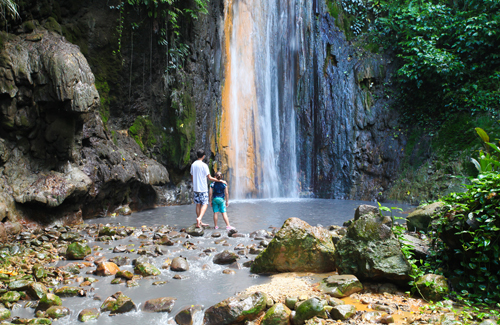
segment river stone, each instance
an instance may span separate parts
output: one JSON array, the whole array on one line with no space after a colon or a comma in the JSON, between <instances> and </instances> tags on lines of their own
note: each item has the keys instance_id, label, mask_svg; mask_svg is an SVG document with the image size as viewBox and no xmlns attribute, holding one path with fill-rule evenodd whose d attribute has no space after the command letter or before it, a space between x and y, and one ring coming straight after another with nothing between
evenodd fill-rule
<instances>
[{"instance_id":1,"label":"river stone","mask_svg":"<svg viewBox=\"0 0 500 325\"><path fill-rule=\"evenodd\" d=\"M34 276L37 280L40 280L46 277L47 277L48 273L46 269L40 264L34 264L32 268L32 272Z\"/></svg>"},{"instance_id":2,"label":"river stone","mask_svg":"<svg viewBox=\"0 0 500 325\"><path fill-rule=\"evenodd\" d=\"M38 310L45 311L49 308L53 306L61 306L62 304L61 297L60 299L57 295L50 293L45 294L40 300L36 309L38 312Z\"/></svg>"},{"instance_id":3,"label":"river stone","mask_svg":"<svg viewBox=\"0 0 500 325\"><path fill-rule=\"evenodd\" d=\"M149 263L144 262L140 262L135 264L134 270L136 274L139 274L143 276L155 276L161 274L161 271L158 269L153 265Z\"/></svg>"},{"instance_id":4,"label":"river stone","mask_svg":"<svg viewBox=\"0 0 500 325\"><path fill-rule=\"evenodd\" d=\"M358 220L360 217L368 215L373 217L374 216L378 216L380 212L378 207L370 205L361 205L356 208L354 216L354 220Z\"/></svg>"},{"instance_id":5,"label":"river stone","mask_svg":"<svg viewBox=\"0 0 500 325\"><path fill-rule=\"evenodd\" d=\"M16 291L26 291L29 287L33 281L27 280L17 280L9 283L9 290Z\"/></svg>"},{"instance_id":6,"label":"river stone","mask_svg":"<svg viewBox=\"0 0 500 325\"><path fill-rule=\"evenodd\" d=\"M13 303L18 301L21 299L21 295L19 292L15 291L9 291L2 295L1 299L0 297L0 302L5 303Z\"/></svg>"},{"instance_id":7,"label":"river stone","mask_svg":"<svg viewBox=\"0 0 500 325\"><path fill-rule=\"evenodd\" d=\"M2 305L0 305L0 321L2 321L11 317L11 313L10 310L9 310Z\"/></svg>"},{"instance_id":8,"label":"river stone","mask_svg":"<svg viewBox=\"0 0 500 325\"><path fill-rule=\"evenodd\" d=\"M256 292L252 294L228 298L217 304L208 308L205 313L203 324L206 325L227 325L240 322L253 320L258 317L259 313L265 310L268 298L266 294L262 292Z\"/></svg>"},{"instance_id":9,"label":"river stone","mask_svg":"<svg viewBox=\"0 0 500 325\"><path fill-rule=\"evenodd\" d=\"M286 297L285 301L285 305L290 309L294 309L296 304L297 304L298 300L298 298L296 297Z\"/></svg>"},{"instance_id":10,"label":"river stone","mask_svg":"<svg viewBox=\"0 0 500 325\"><path fill-rule=\"evenodd\" d=\"M109 260L109 261L114 263L118 266L129 265L131 265L131 260L129 257L123 256L117 256L110 259Z\"/></svg>"},{"instance_id":11,"label":"river stone","mask_svg":"<svg viewBox=\"0 0 500 325\"><path fill-rule=\"evenodd\" d=\"M122 253L126 251L127 250L127 246L125 245L119 245L115 247L114 246L113 253Z\"/></svg>"},{"instance_id":12,"label":"river stone","mask_svg":"<svg viewBox=\"0 0 500 325\"><path fill-rule=\"evenodd\" d=\"M126 270L122 270L122 271L117 272L115 276L117 278L122 278L128 280L129 280L133 279L134 275L131 271Z\"/></svg>"},{"instance_id":13,"label":"river stone","mask_svg":"<svg viewBox=\"0 0 500 325\"><path fill-rule=\"evenodd\" d=\"M421 260L419 259L425 260L426 257L429 253L429 244L428 244L419 238L416 237L409 234L403 234L403 238L399 239L401 244L405 244L410 246L409 248L416 260Z\"/></svg>"},{"instance_id":14,"label":"river stone","mask_svg":"<svg viewBox=\"0 0 500 325\"><path fill-rule=\"evenodd\" d=\"M329 232L325 229L318 227L313 227L298 218L289 218L276 234L265 250L256 257L254 262L251 267L251 272L256 273L281 272L312 272L323 273L332 271L335 267L335 248L331 239Z\"/></svg>"},{"instance_id":15,"label":"river stone","mask_svg":"<svg viewBox=\"0 0 500 325\"><path fill-rule=\"evenodd\" d=\"M189 270L189 265L187 260L183 257L175 257L172 261L170 265L170 268L172 271L181 272Z\"/></svg>"},{"instance_id":16,"label":"river stone","mask_svg":"<svg viewBox=\"0 0 500 325\"><path fill-rule=\"evenodd\" d=\"M172 297L161 297L163 298L158 298L152 299L145 301L145 302L142 308L143 312L171 312L174 305L177 299Z\"/></svg>"},{"instance_id":17,"label":"river stone","mask_svg":"<svg viewBox=\"0 0 500 325\"><path fill-rule=\"evenodd\" d=\"M178 325L192 325L194 324L196 319L200 319L200 321L203 317L203 306L199 305L190 305L192 306L185 307L180 310L175 317L175 320Z\"/></svg>"},{"instance_id":18,"label":"river stone","mask_svg":"<svg viewBox=\"0 0 500 325\"><path fill-rule=\"evenodd\" d=\"M442 300L444 295L448 294L449 290L447 280L444 276L440 275L431 274L427 274L418 278L415 284L424 299L436 302Z\"/></svg>"},{"instance_id":19,"label":"river stone","mask_svg":"<svg viewBox=\"0 0 500 325\"><path fill-rule=\"evenodd\" d=\"M361 317L361 318L364 322L371 323L376 323L378 318L382 316L382 312L378 311L371 311L369 312L364 312Z\"/></svg>"},{"instance_id":20,"label":"river stone","mask_svg":"<svg viewBox=\"0 0 500 325\"><path fill-rule=\"evenodd\" d=\"M327 312L325 309L328 305L327 301L321 299L314 297L304 301L296 308L296 312L294 318L293 316L293 321L294 325L301 325L305 323L305 321L316 316L323 318L327 318Z\"/></svg>"},{"instance_id":21,"label":"river stone","mask_svg":"<svg viewBox=\"0 0 500 325\"><path fill-rule=\"evenodd\" d=\"M428 227L434 216L438 214L444 206L444 202L435 202L425 206L421 206L407 216L406 220L407 224L407 229L410 231L426 231Z\"/></svg>"},{"instance_id":22,"label":"river stone","mask_svg":"<svg viewBox=\"0 0 500 325\"><path fill-rule=\"evenodd\" d=\"M117 292L111 296L106 299L103 303L100 308L101 312L110 311L110 315L125 313L136 309L136 305L130 298L126 296L121 292Z\"/></svg>"},{"instance_id":23,"label":"river stone","mask_svg":"<svg viewBox=\"0 0 500 325\"><path fill-rule=\"evenodd\" d=\"M346 236L340 240L337 246L336 257L337 267L339 274L352 274L362 280L364 279L377 281L382 280L388 280L392 282L406 283L410 280L409 273L412 269L403 254L398 240L394 235L388 226L384 224L384 218L378 216L374 217L365 215L352 223L348 228Z\"/></svg>"},{"instance_id":24,"label":"river stone","mask_svg":"<svg viewBox=\"0 0 500 325\"><path fill-rule=\"evenodd\" d=\"M59 267L57 269L62 271L74 274L78 274L80 273L80 269L77 264L73 263L69 263L69 264Z\"/></svg>"},{"instance_id":25,"label":"river stone","mask_svg":"<svg viewBox=\"0 0 500 325\"><path fill-rule=\"evenodd\" d=\"M66 255L67 259L72 260L83 260L85 256L91 254L91 250L89 246L83 243L77 242L72 242L68 247L66 251Z\"/></svg>"},{"instance_id":26,"label":"river stone","mask_svg":"<svg viewBox=\"0 0 500 325\"><path fill-rule=\"evenodd\" d=\"M37 300L42 298L48 291L44 284L43 284L39 282L34 282L32 283L31 283L26 291L29 295L31 297Z\"/></svg>"},{"instance_id":27,"label":"river stone","mask_svg":"<svg viewBox=\"0 0 500 325\"><path fill-rule=\"evenodd\" d=\"M31 319L26 323L29 325L48 325L52 324L52 321L50 319L46 318L33 318L35 319Z\"/></svg>"},{"instance_id":28,"label":"river stone","mask_svg":"<svg viewBox=\"0 0 500 325\"><path fill-rule=\"evenodd\" d=\"M363 286L359 280L353 275L332 275L322 280L319 289L325 293L337 298L347 297L354 293L362 291Z\"/></svg>"},{"instance_id":29,"label":"river stone","mask_svg":"<svg viewBox=\"0 0 500 325\"><path fill-rule=\"evenodd\" d=\"M54 292L57 296L62 297L73 297L77 296L81 288L68 286L63 286L63 287L56 289Z\"/></svg>"},{"instance_id":30,"label":"river stone","mask_svg":"<svg viewBox=\"0 0 500 325\"><path fill-rule=\"evenodd\" d=\"M98 319L100 315L100 313L98 309L96 308L91 308L87 309L84 309L80 312L78 316L78 320L81 322L85 322Z\"/></svg>"},{"instance_id":31,"label":"river stone","mask_svg":"<svg viewBox=\"0 0 500 325\"><path fill-rule=\"evenodd\" d=\"M111 262L101 262L103 263L99 263L95 271L96 276L97 275L104 276L109 276L114 275L118 272L120 271L120 270L116 264Z\"/></svg>"},{"instance_id":32,"label":"river stone","mask_svg":"<svg viewBox=\"0 0 500 325\"><path fill-rule=\"evenodd\" d=\"M197 229L196 224L190 226L186 229L186 233L194 237L200 237L204 235L204 228L202 227L198 228Z\"/></svg>"},{"instance_id":33,"label":"river stone","mask_svg":"<svg viewBox=\"0 0 500 325\"><path fill-rule=\"evenodd\" d=\"M112 228L112 227L105 226L99 230L98 236L112 236L116 235L116 228Z\"/></svg>"},{"instance_id":34,"label":"river stone","mask_svg":"<svg viewBox=\"0 0 500 325\"><path fill-rule=\"evenodd\" d=\"M224 251L220 253L215 255L213 259L213 263L216 264L223 265L230 264L238 260L239 256L235 253L227 250L224 250Z\"/></svg>"},{"instance_id":35,"label":"river stone","mask_svg":"<svg viewBox=\"0 0 500 325\"><path fill-rule=\"evenodd\" d=\"M290 320L291 310L285 305L281 303L277 303L268 310L265 315L261 322L261 325L290 325Z\"/></svg>"},{"instance_id":36,"label":"river stone","mask_svg":"<svg viewBox=\"0 0 500 325\"><path fill-rule=\"evenodd\" d=\"M70 311L67 307L61 306L52 306L46 310L46 314L49 318L54 319L56 319L64 317L70 315Z\"/></svg>"},{"instance_id":37,"label":"river stone","mask_svg":"<svg viewBox=\"0 0 500 325\"><path fill-rule=\"evenodd\" d=\"M352 317L356 312L356 307L353 305L336 305L338 306L334 306L330 312L331 317L335 320L339 320L344 321Z\"/></svg>"}]
</instances>

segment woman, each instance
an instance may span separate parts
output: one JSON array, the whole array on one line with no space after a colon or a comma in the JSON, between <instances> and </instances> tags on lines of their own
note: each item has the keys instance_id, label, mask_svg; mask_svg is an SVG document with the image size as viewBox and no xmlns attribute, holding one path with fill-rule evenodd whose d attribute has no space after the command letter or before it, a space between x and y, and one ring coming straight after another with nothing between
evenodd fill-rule
<instances>
[{"instance_id":1,"label":"woman","mask_svg":"<svg viewBox=\"0 0 500 325\"><path fill-rule=\"evenodd\" d=\"M217 222L218 224L218 213L221 213L226 224L226 229L228 230L235 229L229 223L227 215L226 208L228 205L228 190L226 182L212 182L210 186L209 193L209 202L213 209L214 215L214 228L218 229ZM215 178L220 181L222 178L222 173L219 171L215 173Z\"/></svg>"}]
</instances>

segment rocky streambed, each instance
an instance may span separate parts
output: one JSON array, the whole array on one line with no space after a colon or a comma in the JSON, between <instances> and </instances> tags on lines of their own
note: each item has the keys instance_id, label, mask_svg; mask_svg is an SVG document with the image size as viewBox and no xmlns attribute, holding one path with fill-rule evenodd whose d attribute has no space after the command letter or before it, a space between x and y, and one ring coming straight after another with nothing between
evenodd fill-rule
<instances>
[{"instance_id":1,"label":"rocky streambed","mask_svg":"<svg viewBox=\"0 0 500 325\"><path fill-rule=\"evenodd\" d=\"M373 208L366 207L358 209L349 227L313 227L298 218L289 218L281 228L263 229L248 233L191 227L180 229L166 225L134 227L109 224L96 224L73 226L55 226L18 234L0 248L0 320L16 324L68 324L91 321L98 324L135 324L145 322L168 324L326 324L338 322L355 324L388 323L406 324L451 323L461 320L452 312L453 302L446 302L442 308L425 309L425 301L405 294L404 280L407 275L407 263L392 246L399 247L392 234L386 231L388 219L374 213ZM280 273L271 277L263 273Z\"/></svg>"}]
</instances>

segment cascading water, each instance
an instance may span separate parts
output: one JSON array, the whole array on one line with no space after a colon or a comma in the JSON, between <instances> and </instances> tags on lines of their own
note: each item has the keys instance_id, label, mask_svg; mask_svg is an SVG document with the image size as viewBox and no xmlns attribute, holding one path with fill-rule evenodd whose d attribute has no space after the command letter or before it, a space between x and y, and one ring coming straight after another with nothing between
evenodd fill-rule
<instances>
[{"instance_id":1,"label":"cascading water","mask_svg":"<svg viewBox=\"0 0 500 325\"><path fill-rule=\"evenodd\" d=\"M225 8L225 81L223 91L223 106L219 144L222 168L229 177L232 198L258 197L271 198L278 197L298 197L295 119L294 105L297 61L297 48L294 5L288 0L255 0L250 3L244 0L227 0Z\"/></svg>"}]
</instances>

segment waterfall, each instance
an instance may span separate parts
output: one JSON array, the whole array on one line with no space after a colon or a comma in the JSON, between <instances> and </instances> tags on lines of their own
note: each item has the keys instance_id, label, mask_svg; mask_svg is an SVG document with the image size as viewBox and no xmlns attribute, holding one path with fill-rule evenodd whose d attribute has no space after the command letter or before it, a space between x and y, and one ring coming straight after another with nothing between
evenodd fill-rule
<instances>
[{"instance_id":1,"label":"waterfall","mask_svg":"<svg viewBox=\"0 0 500 325\"><path fill-rule=\"evenodd\" d=\"M294 108L297 62L296 18L293 2L284 0L226 0L225 13L225 75L220 132L218 143L221 168L229 178L231 197L235 198L256 197L268 198L285 197L298 197L297 163L296 150L296 120Z\"/></svg>"}]
</instances>

